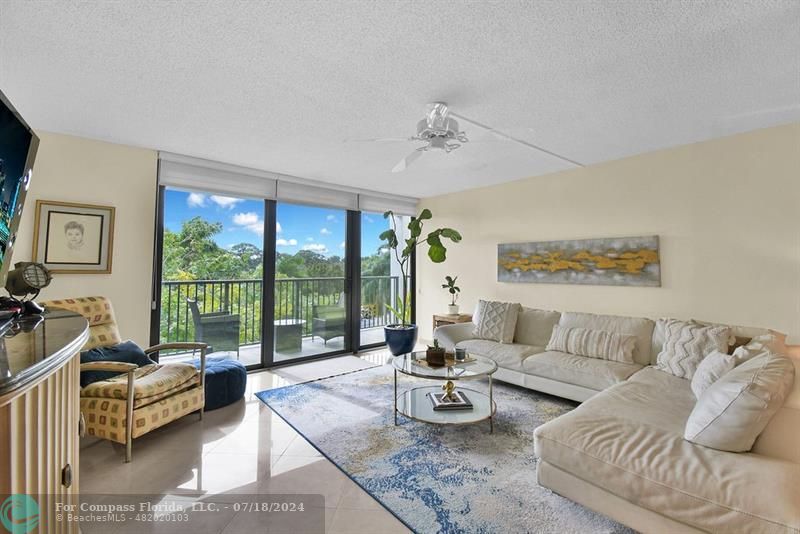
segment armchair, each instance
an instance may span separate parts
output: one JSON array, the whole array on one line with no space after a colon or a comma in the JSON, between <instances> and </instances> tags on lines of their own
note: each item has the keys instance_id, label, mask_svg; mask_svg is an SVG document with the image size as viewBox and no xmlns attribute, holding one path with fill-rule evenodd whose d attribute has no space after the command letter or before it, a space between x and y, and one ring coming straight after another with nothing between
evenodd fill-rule
<instances>
[{"instance_id":1,"label":"armchair","mask_svg":"<svg viewBox=\"0 0 800 534\"><path fill-rule=\"evenodd\" d=\"M141 366L131 363L108 361L97 361L80 364L80 371L111 371L121 373L109 379L92 383L80 390L80 405L82 426L89 435L126 445L125 462L131 462L133 439L196 411L202 420L205 401L204 391L207 344L203 343L188 342L160 344L144 350L146 355L157 354L164 350L200 351L200 369L189 363L150 364ZM47 308L55 307L68 309L84 316L89 322L90 338L81 350L115 345L121 341L110 301L102 296L81 298L57 300L42 303Z\"/></svg>"},{"instance_id":2,"label":"armchair","mask_svg":"<svg viewBox=\"0 0 800 534\"><path fill-rule=\"evenodd\" d=\"M240 325L240 318L238 314L230 314L226 312L215 312L201 313L196 300L186 299L191 312L194 325L194 337L196 342L203 342L207 344L209 353L219 351L235 351L238 359L239 355Z\"/></svg>"},{"instance_id":3,"label":"armchair","mask_svg":"<svg viewBox=\"0 0 800 534\"><path fill-rule=\"evenodd\" d=\"M345 335L346 310L343 306L335 305L312 305L312 337L317 336L321 337L326 345L328 340Z\"/></svg>"}]
</instances>

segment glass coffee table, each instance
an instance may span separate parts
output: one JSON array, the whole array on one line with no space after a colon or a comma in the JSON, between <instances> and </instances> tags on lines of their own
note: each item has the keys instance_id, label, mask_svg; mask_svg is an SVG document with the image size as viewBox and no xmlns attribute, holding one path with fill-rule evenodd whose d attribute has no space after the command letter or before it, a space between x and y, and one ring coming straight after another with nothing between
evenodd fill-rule
<instances>
[{"instance_id":1,"label":"glass coffee table","mask_svg":"<svg viewBox=\"0 0 800 534\"><path fill-rule=\"evenodd\" d=\"M496 411L496 405L493 399L492 388L492 375L497 369L497 364L491 359L476 355L468 354L466 362L454 362L448 359L448 365L437 367L428 366L425 359L426 353L421 351L398 356L393 359L394 373L394 420L396 426L398 413L408 418L434 424L466 424L489 420L491 433L493 430L493 416ZM450 391L456 389L465 393L473 407L466 410L434 410L428 393L442 393L446 388ZM416 377L440 381L438 385L417 387L398 393L398 373ZM463 381L484 379L488 379L488 394L464 387L455 388L455 384Z\"/></svg>"}]
</instances>

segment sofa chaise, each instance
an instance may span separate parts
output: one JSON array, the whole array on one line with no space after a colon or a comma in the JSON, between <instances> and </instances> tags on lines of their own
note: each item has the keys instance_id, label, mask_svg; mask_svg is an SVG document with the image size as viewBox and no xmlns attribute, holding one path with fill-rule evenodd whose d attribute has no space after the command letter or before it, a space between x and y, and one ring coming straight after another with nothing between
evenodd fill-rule
<instances>
[{"instance_id":1,"label":"sofa chaise","mask_svg":"<svg viewBox=\"0 0 800 534\"><path fill-rule=\"evenodd\" d=\"M574 410L534 430L538 483L561 495L643 532L800 532L800 366L794 362L797 379L787 399L758 438L750 452L729 452L706 447L684 440L684 428L697 400L688 381L654 367L665 340L662 323L643 318L539 310L522 307L518 313L512 344L475 338L473 322L437 327L433 336L446 349L460 348L492 358L498 363L497 379L583 403ZM619 333L636 337L632 363L623 363L546 349L555 325ZM751 338L775 332L760 328L730 327L739 345L747 343ZM775 337L784 348L785 335Z\"/></svg>"}]
</instances>

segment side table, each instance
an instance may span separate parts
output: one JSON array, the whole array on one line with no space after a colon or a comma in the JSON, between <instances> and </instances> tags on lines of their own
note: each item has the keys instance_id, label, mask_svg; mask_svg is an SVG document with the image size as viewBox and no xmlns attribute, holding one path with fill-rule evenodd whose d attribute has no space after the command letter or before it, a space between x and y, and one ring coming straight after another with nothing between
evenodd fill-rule
<instances>
[{"instance_id":1,"label":"side table","mask_svg":"<svg viewBox=\"0 0 800 534\"><path fill-rule=\"evenodd\" d=\"M460 314L456 315L444 314L433 314L433 327L434 329L440 326L459 323L472 322L472 315L468 314Z\"/></svg>"}]
</instances>

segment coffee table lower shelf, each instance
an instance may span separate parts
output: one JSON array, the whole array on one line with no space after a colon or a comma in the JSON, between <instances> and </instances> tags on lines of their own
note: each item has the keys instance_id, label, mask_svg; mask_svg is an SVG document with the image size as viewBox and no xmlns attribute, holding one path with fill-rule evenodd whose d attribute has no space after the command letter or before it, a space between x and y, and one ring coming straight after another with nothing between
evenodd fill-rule
<instances>
[{"instance_id":1,"label":"coffee table lower shelf","mask_svg":"<svg viewBox=\"0 0 800 534\"><path fill-rule=\"evenodd\" d=\"M458 387L457 390L465 393L474 407L469 410L434 410L431 401L428 397L428 393L442 393L442 386L426 386L411 389L403 392L396 396L395 403L395 424L397 424L397 417L398 413L408 418L426 423L452 425L477 423L488 419L490 423L490 432L493 432L493 416L496 412L496 403L489 395L469 388Z\"/></svg>"}]
</instances>

